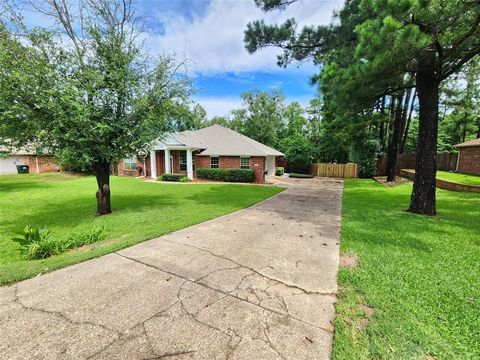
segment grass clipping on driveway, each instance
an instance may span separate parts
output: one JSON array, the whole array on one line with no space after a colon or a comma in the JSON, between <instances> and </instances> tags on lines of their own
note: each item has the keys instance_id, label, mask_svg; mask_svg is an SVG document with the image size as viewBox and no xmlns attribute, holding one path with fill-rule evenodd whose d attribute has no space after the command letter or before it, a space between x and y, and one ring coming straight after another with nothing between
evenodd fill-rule
<instances>
[{"instance_id":1,"label":"grass clipping on driveway","mask_svg":"<svg viewBox=\"0 0 480 360\"><path fill-rule=\"evenodd\" d=\"M243 185L197 184L192 185L152 183L126 177L111 177L111 186L113 214L95 218L96 202L95 196L96 182L94 177L80 177L59 173L10 175L0 176L0 284L5 284L24 279L118 250L122 248L220 216L249 206L280 192L281 188L263 186ZM49 229L55 238L66 238L87 232L99 227L105 228L107 239L59 255L40 260L26 260L22 257L20 244L12 240L27 224Z\"/></svg>"},{"instance_id":2,"label":"grass clipping on driveway","mask_svg":"<svg viewBox=\"0 0 480 360\"><path fill-rule=\"evenodd\" d=\"M412 185L403 185L393 188L386 188L371 180L345 180L341 248L342 254L350 255L355 254L358 262L357 266L340 268L339 283L341 287L338 302L333 359L480 359L480 195L437 190L437 217L423 217L405 212L409 202Z\"/></svg>"}]
</instances>

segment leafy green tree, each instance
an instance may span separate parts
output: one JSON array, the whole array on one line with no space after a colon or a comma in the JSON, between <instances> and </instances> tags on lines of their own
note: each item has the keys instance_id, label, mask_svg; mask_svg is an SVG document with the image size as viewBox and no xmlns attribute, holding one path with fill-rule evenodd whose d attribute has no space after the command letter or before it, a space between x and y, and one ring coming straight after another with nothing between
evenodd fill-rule
<instances>
[{"instance_id":1,"label":"leafy green tree","mask_svg":"<svg viewBox=\"0 0 480 360\"><path fill-rule=\"evenodd\" d=\"M305 135L299 133L295 133L279 141L279 149L284 153L286 158L288 161L288 165L291 172L305 173L312 162L314 153L314 150L312 145Z\"/></svg>"},{"instance_id":2,"label":"leafy green tree","mask_svg":"<svg viewBox=\"0 0 480 360\"><path fill-rule=\"evenodd\" d=\"M320 95L310 101L309 105L306 109L307 115L307 124L306 126L309 140L315 150L314 161L318 161L320 159L321 133L322 129L323 107L323 101Z\"/></svg>"},{"instance_id":3,"label":"leafy green tree","mask_svg":"<svg viewBox=\"0 0 480 360\"><path fill-rule=\"evenodd\" d=\"M41 50L25 45L6 28L5 22L0 20L0 145L10 149L39 144L39 137L43 130L42 124L51 121L57 113L62 113L61 105L52 100L60 94L53 92L56 82L56 78L54 70ZM33 41L42 41L41 35L33 33L30 38ZM39 119L33 122L32 119Z\"/></svg>"},{"instance_id":4,"label":"leafy green tree","mask_svg":"<svg viewBox=\"0 0 480 360\"><path fill-rule=\"evenodd\" d=\"M268 146L275 146L279 140L278 131L283 128L284 124L283 118L284 96L278 92L272 92L253 91L246 92L241 95L243 102L243 108L232 111L232 119L231 127L245 135Z\"/></svg>"},{"instance_id":5,"label":"leafy green tree","mask_svg":"<svg viewBox=\"0 0 480 360\"><path fill-rule=\"evenodd\" d=\"M286 106L283 112L283 121L285 125L283 129L279 129L280 134L279 135L280 138L289 136L297 134L307 134L307 119L305 116L305 109L297 102L292 102Z\"/></svg>"},{"instance_id":6,"label":"leafy green tree","mask_svg":"<svg viewBox=\"0 0 480 360\"><path fill-rule=\"evenodd\" d=\"M196 104L192 107L189 100L182 103L173 103L171 108L170 117L166 122L166 131L181 132L181 131L198 129L204 126L204 125L207 120L206 111L200 104Z\"/></svg>"},{"instance_id":7,"label":"leafy green tree","mask_svg":"<svg viewBox=\"0 0 480 360\"><path fill-rule=\"evenodd\" d=\"M209 120L207 120L203 123L203 127L205 127L213 125L218 125L229 128L230 126L230 122L228 117L224 116L215 116Z\"/></svg>"},{"instance_id":8,"label":"leafy green tree","mask_svg":"<svg viewBox=\"0 0 480 360\"><path fill-rule=\"evenodd\" d=\"M350 157L354 162L358 164L358 169L359 177L364 178L370 178L376 175L377 168L377 164L378 154L380 150L380 147L378 139L375 135L367 133L360 133L353 138Z\"/></svg>"},{"instance_id":9,"label":"leafy green tree","mask_svg":"<svg viewBox=\"0 0 480 360\"><path fill-rule=\"evenodd\" d=\"M73 166L89 169L95 174L97 182L97 215L111 214L110 191L110 167L124 157L144 151L154 139L158 138L165 129L165 121L171 117L172 104L184 102L191 92L191 82L177 74L180 65L169 58L150 59L142 51L142 45L137 39L144 30L139 17L135 14L130 0L107 0L87 1L77 10L74 4L63 0L47 0L43 2L32 2L33 10L51 17L58 26L53 32L42 29L27 30L23 28L29 41L28 48L39 55L49 70L44 72L54 80L43 82L41 71L37 76L33 68L28 72L42 91L37 92L28 90L28 77L19 77L20 87L25 87L30 95L30 100L25 97L20 98L21 106L13 116L35 123L32 137L39 137L58 157L61 161ZM2 124L10 126L11 122L2 120ZM31 65L27 62L23 66L28 70ZM56 35L64 34L61 42ZM40 112L44 112L43 116L36 116Z\"/></svg>"},{"instance_id":10,"label":"leafy green tree","mask_svg":"<svg viewBox=\"0 0 480 360\"><path fill-rule=\"evenodd\" d=\"M283 128L279 128L278 133L279 140L278 145L279 149L283 151L288 162L290 170L294 172L306 172L309 166L312 162L315 156L314 147L308 132L308 122L305 109L297 102L292 102L284 108L283 115L283 123L285 124Z\"/></svg>"},{"instance_id":11,"label":"leafy green tree","mask_svg":"<svg viewBox=\"0 0 480 360\"><path fill-rule=\"evenodd\" d=\"M228 117L215 117L205 122L204 126L216 124L228 127L269 146L277 147L285 153L290 166L299 171L304 172L313 159L317 159L317 152L315 146L319 142L320 134L320 121L317 116L320 106L316 100L309 109L308 117L305 109L297 102L293 102L285 106L284 97L280 92L269 92L252 91L242 94L243 104L241 108L232 110Z\"/></svg>"}]
</instances>

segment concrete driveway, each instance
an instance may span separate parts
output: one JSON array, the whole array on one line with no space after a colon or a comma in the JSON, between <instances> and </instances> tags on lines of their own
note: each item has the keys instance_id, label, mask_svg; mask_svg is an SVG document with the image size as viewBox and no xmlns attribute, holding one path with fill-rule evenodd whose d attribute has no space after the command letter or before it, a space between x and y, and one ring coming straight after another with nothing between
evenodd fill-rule
<instances>
[{"instance_id":1,"label":"concrete driveway","mask_svg":"<svg viewBox=\"0 0 480 360\"><path fill-rule=\"evenodd\" d=\"M313 179L291 180L284 184L288 189L280 194L250 208L210 221L95 259L0 289L0 359L295 359L328 359L332 346L335 295L337 290L336 279L339 260L339 239L342 187L341 181Z\"/></svg>"}]
</instances>

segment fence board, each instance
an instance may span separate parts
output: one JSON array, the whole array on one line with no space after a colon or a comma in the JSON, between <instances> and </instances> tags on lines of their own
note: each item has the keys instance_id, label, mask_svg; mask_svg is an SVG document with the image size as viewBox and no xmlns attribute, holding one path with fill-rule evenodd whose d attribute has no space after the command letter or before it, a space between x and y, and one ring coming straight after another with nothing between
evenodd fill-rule
<instances>
[{"instance_id":1,"label":"fence board","mask_svg":"<svg viewBox=\"0 0 480 360\"><path fill-rule=\"evenodd\" d=\"M328 163L313 163L311 166L311 174L315 176L322 177L345 178L357 178L357 164L351 163L344 164Z\"/></svg>"},{"instance_id":2,"label":"fence board","mask_svg":"<svg viewBox=\"0 0 480 360\"><path fill-rule=\"evenodd\" d=\"M444 171L455 171L457 162L458 153L446 153L437 153L437 169ZM401 169L414 169L416 162L416 154L399 154L397 159L396 174L398 175ZM386 176L387 161L387 157L378 160L377 167L377 176Z\"/></svg>"}]
</instances>

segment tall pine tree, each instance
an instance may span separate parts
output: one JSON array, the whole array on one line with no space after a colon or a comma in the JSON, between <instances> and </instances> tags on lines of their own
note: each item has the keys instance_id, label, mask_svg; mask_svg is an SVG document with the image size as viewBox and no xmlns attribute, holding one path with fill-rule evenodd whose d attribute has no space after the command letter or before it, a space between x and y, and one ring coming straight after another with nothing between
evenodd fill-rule
<instances>
[{"instance_id":1,"label":"tall pine tree","mask_svg":"<svg viewBox=\"0 0 480 360\"><path fill-rule=\"evenodd\" d=\"M349 98L348 94L353 95L359 107L371 107L371 103L386 94L395 94L415 85L419 103L419 127L416 172L409 211L426 215L436 215L435 179L438 125L438 95L441 82L457 72L467 63L480 53L480 2L460 0L400 0L396 1L382 0L347 0L343 11L356 16L340 17L340 25L305 27L297 32L295 20L291 19L280 25L269 25L259 20L248 25L245 34L246 49L251 52L267 46L277 46L285 50L278 60L279 65L285 65L292 61L313 58L316 62L329 61L329 54L338 53L337 47L350 50L354 46L353 58L347 58L351 63L344 66L337 61L332 65L325 67L326 72L342 74L331 77L337 80L336 87L330 86L327 91L345 94L339 98ZM263 10L284 9L295 0L254 0ZM415 80L409 81L409 74Z\"/></svg>"}]
</instances>

